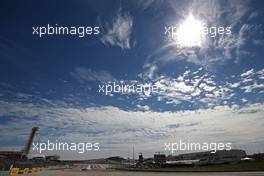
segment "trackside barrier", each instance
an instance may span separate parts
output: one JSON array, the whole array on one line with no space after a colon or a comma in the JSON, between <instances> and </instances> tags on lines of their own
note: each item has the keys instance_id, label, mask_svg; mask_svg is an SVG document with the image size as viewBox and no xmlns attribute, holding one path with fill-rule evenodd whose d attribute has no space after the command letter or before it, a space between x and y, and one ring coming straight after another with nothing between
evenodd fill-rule
<instances>
[{"instance_id":1,"label":"trackside barrier","mask_svg":"<svg viewBox=\"0 0 264 176\"><path fill-rule=\"evenodd\" d=\"M29 172L29 168L25 168L24 167L23 174L28 174Z\"/></svg>"},{"instance_id":2,"label":"trackside barrier","mask_svg":"<svg viewBox=\"0 0 264 176\"><path fill-rule=\"evenodd\" d=\"M0 176L10 176L10 172L8 171L0 171Z\"/></svg>"},{"instance_id":3,"label":"trackside barrier","mask_svg":"<svg viewBox=\"0 0 264 176\"><path fill-rule=\"evenodd\" d=\"M42 171L42 169L38 167L36 168L30 168L32 169L28 168L22 168L24 169L18 168L12 168L10 171L10 176L17 176L21 174L26 175L29 173L36 173Z\"/></svg>"},{"instance_id":4,"label":"trackside barrier","mask_svg":"<svg viewBox=\"0 0 264 176\"><path fill-rule=\"evenodd\" d=\"M12 168L10 172L10 176L17 176L19 172L19 168Z\"/></svg>"}]
</instances>

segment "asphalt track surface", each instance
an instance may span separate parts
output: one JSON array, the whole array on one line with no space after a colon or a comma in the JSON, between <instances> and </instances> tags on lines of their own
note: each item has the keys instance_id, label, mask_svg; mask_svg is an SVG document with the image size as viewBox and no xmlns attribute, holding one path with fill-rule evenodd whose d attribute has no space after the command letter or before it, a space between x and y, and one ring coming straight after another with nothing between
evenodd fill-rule
<instances>
[{"instance_id":1,"label":"asphalt track surface","mask_svg":"<svg viewBox=\"0 0 264 176\"><path fill-rule=\"evenodd\" d=\"M55 170L51 171L43 171L39 173L32 174L31 176L76 176L125 176L264 176L264 172L215 172L193 172L189 173L179 172L136 172L116 171L65 171Z\"/></svg>"}]
</instances>

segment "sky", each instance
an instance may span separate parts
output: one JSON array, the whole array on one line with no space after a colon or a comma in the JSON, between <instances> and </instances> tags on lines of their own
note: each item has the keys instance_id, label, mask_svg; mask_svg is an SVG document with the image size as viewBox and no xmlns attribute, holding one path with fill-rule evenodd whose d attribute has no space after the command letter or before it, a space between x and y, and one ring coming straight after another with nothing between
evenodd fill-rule
<instances>
[{"instance_id":1,"label":"sky","mask_svg":"<svg viewBox=\"0 0 264 176\"><path fill-rule=\"evenodd\" d=\"M81 154L74 152L52 152L48 154L60 153L62 159L87 159L119 155L125 157L132 157L132 148L134 144L136 153L142 152L146 156L151 156L156 152L164 152L164 143L169 142L185 141L206 142L232 142L232 147L244 149L248 153L264 152L263 126L264 122L264 62L263 58L264 34L264 1L222 0L191 0L186 1L170 0L147 0L127 1L113 0L105 1L101 0L55 1L50 0L39 2L33 1L5 0L0 2L0 140L0 149L19 150L24 146L33 125L40 128L34 141L56 140L82 142L100 142L100 151ZM219 35L215 37L208 37L196 46L185 46L165 35L165 27L184 23L190 15L210 26L231 26L232 35ZM98 26L101 34L82 37L75 35L47 35L40 37L33 34L32 27L48 25L46 24L62 26ZM160 90L148 95L141 93L113 93L106 95L99 91L99 85L114 83L121 84L156 85ZM191 26L190 33L197 32L197 26Z\"/></svg>"}]
</instances>

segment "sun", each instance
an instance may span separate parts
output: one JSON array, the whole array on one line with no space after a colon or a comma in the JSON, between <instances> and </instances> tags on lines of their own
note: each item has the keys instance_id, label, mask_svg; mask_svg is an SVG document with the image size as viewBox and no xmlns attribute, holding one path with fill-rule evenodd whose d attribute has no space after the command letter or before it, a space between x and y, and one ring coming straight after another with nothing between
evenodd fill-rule
<instances>
[{"instance_id":1,"label":"sun","mask_svg":"<svg viewBox=\"0 0 264 176\"><path fill-rule=\"evenodd\" d=\"M201 47L202 45L204 36L203 35L203 22L195 18L194 17L191 13L183 22L183 23L179 25L175 38L177 43L180 47Z\"/></svg>"}]
</instances>

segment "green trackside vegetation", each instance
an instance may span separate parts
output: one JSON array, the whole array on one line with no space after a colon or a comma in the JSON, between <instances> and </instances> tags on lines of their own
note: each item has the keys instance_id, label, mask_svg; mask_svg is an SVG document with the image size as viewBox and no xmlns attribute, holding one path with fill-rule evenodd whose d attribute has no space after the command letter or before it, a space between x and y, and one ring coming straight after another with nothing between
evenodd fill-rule
<instances>
[{"instance_id":1,"label":"green trackside vegetation","mask_svg":"<svg viewBox=\"0 0 264 176\"><path fill-rule=\"evenodd\" d=\"M229 164L209 165L205 166L189 167L174 167L154 168L146 169L134 168L116 168L119 170L141 171L163 172L231 172L250 171L264 171L264 162L250 162L248 163Z\"/></svg>"}]
</instances>

